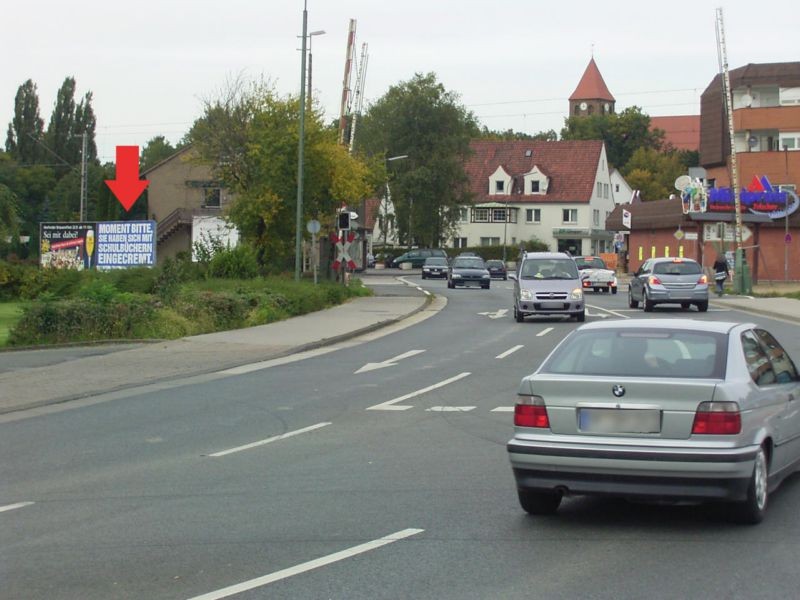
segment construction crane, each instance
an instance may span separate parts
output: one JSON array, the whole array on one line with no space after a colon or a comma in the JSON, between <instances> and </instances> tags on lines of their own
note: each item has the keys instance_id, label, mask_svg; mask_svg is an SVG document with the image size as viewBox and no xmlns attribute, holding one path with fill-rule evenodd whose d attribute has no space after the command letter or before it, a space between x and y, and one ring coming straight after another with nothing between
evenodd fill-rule
<instances>
[{"instance_id":1,"label":"construction crane","mask_svg":"<svg viewBox=\"0 0 800 600\"><path fill-rule=\"evenodd\" d=\"M363 42L361 56L358 66L356 80L356 87L354 91L353 109L351 119L349 145L349 150L352 154L357 122L361 115L363 105L364 89L368 56L368 45Z\"/></svg>"}]
</instances>

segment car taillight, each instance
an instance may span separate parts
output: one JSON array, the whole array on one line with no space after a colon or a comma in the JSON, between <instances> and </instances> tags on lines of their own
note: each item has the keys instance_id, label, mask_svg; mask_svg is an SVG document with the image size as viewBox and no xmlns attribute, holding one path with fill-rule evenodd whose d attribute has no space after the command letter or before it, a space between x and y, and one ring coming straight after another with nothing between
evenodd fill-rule
<instances>
[{"instance_id":1,"label":"car taillight","mask_svg":"<svg viewBox=\"0 0 800 600\"><path fill-rule=\"evenodd\" d=\"M662 285L661 281L658 277L654 276L650 276L648 280L650 286L651 285Z\"/></svg>"},{"instance_id":2,"label":"car taillight","mask_svg":"<svg viewBox=\"0 0 800 600\"><path fill-rule=\"evenodd\" d=\"M583 287L590 287L590 282L587 280L586 279L583 283Z\"/></svg>"},{"instance_id":3,"label":"car taillight","mask_svg":"<svg viewBox=\"0 0 800 600\"><path fill-rule=\"evenodd\" d=\"M702 275L698 280L697 283L700 284L706 284L708 283L708 279L706 275Z\"/></svg>"},{"instance_id":4,"label":"car taillight","mask_svg":"<svg viewBox=\"0 0 800 600\"><path fill-rule=\"evenodd\" d=\"M694 419L692 430L692 434L708 434L731 435L737 434L741 432L741 417L738 404L734 402L702 402L698 407Z\"/></svg>"},{"instance_id":5,"label":"car taillight","mask_svg":"<svg viewBox=\"0 0 800 600\"><path fill-rule=\"evenodd\" d=\"M515 426L539 428L550 428L549 421L546 407L542 398L538 396L530 396L520 395L515 406L514 422Z\"/></svg>"}]
</instances>

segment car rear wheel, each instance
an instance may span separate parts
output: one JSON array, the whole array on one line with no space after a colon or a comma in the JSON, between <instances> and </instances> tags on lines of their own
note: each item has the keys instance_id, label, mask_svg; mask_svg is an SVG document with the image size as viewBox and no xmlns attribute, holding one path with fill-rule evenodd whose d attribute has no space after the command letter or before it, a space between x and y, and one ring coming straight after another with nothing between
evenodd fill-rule
<instances>
[{"instance_id":1,"label":"car rear wheel","mask_svg":"<svg viewBox=\"0 0 800 600\"><path fill-rule=\"evenodd\" d=\"M454 286L453 285L452 281L449 281L448 279L447 286L449 289L453 289Z\"/></svg>"},{"instance_id":2,"label":"car rear wheel","mask_svg":"<svg viewBox=\"0 0 800 600\"><path fill-rule=\"evenodd\" d=\"M703 312L707 312L708 308L708 301L703 301L705 302L700 302L696 305L698 309L698 311Z\"/></svg>"},{"instance_id":3,"label":"car rear wheel","mask_svg":"<svg viewBox=\"0 0 800 600\"><path fill-rule=\"evenodd\" d=\"M617 287L612 287L611 289L611 293L616 295L618 290Z\"/></svg>"},{"instance_id":4,"label":"car rear wheel","mask_svg":"<svg viewBox=\"0 0 800 600\"><path fill-rule=\"evenodd\" d=\"M747 493L747 499L736 505L736 510L735 517L738 522L745 524L756 524L762 521L766 510L768 499L768 462L765 448L761 446L756 457L754 467Z\"/></svg>"},{"instance_id":5,"label":"car rear wheel","mask_svg":"<svg viewBox=\"0 0 800 600\"><path fill-rule=\"evenodd\" d=\"M689 303L683 302L685 303L681 303L681 308L684 310L686 310L690 308L690 303Z\"/></svg>"},{"instance_id":6,"label":"car rear wheel","mask_svg":"<svg viewBox=\"0 0 800 600\"><path fill-rule=\"evenodd\" d=\"M652 312L654 307L654 303L649 298L646 292L645 291L643 295L644 303L643 301L644 307L644 311L647 312Z\"/></svg>"},{"instance_id":7,"label":"car rear wheel","mask_svg":"<svg viewBox=\"0 0 800 600\"><path fill-rule=\"evenodd\" d=\"M562 495L558 493L531 491L529 490L518 490L518 496L521 507L528 513L532 515L544 515L553 514L557 511L562 499Z\"/></svg>"},{"instance_id":8,"label":"car rear wheel","mask_svg":"<svg viewBox=\"0 0 800 600\"><path fill-rule=\"evenodd\" d=\"M632 291L629 285L628 294L628 303L630 308L638 308L639 302L640 301L633 299L632 292Z\"/></svg>"}]
</instances>

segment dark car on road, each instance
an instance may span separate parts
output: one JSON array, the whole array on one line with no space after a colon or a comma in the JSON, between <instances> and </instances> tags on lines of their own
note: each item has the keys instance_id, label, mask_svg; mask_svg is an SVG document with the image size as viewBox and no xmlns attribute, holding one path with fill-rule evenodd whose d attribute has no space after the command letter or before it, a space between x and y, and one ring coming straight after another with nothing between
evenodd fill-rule
<instances>
[{"instance_id":1,"label":"dark car on road","mask_svg":"<svg viewBox=\"0 0 800 600\"><path fill-rule=\"evenodd\" d=\"M656 304L680 304L685 311L693 303L700 312L706 312L708 308L709 296L708 277L704 273L700 264L695 259L660 257L646 260L630 281L628 293L629 308L637 308L641 302L645 312L651 312Z\"/></svg>"},{"instance_id":2,"label":"dark car on road","mask_svg":"<svg viewBox=\"0 0 800 600\"><path fill-rule=\"evenodd\" d=\"M422 267L422 279L433 278L446 278L448 272L449 264L447 259L443 257L428 257L425 261Z\"/></svg>"},{"instance_id":3,"label":"dark car on road","mask_svg":"<svg viewBox=\"0 0 800 600\"><path fill-rule=\"evenodd\" d=\"M427 258L435 256L447 258L447 254L443 249L437 248L432 249L416 249L410 250L403 254L393 259L391 265L394 268L400 268L403 263L410 263L412 268L421 268Z\"/></svg>"},{"instance_id":4,"label":"dark car on road","mask_svg":"<svg viewBox=\"0 0 800 600\"><path fill-rule=\"evenodd\" d=\"M490 274L491 278L496 278L500 279L507 280L507 270L505 264L502 260L492 260L486 260L486 267Z\"/></svg>"},{"instance_id":5,"label":"dark car on road","mask_svg":"<svg viewBox=\"0 0 800 600\"><path fill-rule=\"evenodd\" d=\"M479 286L485 289L490 289L491 277L483 260L478 257L460 256L453 259L448 272L448 288L452 289L459 286Z\"/></svg>"},{"instance_id":6,"label":"dark car on road","mask_svg":"<svg viewBox=\"0 0 800 600\"><path fill-rule=\"evenodd\" d=\"M775 337L756 324L670 318L663 319L598 322L582 326L566 337L534 373L522 379L514 412L515 435L507 446L522 509L532 514L554 513L566 495L597 495L661 501L715 501L729 503L726 512L743 523L758 523L763 517L771 492L800 466L800 416L797 405L800 394L800 378L795 364Z\"/></svg>"}]
</instances>

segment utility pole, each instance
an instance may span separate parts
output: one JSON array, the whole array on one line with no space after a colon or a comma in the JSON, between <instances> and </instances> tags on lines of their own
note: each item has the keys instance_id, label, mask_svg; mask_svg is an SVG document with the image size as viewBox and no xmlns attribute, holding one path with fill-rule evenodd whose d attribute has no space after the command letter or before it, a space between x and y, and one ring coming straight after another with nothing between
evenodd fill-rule
<instances>
[{"instance_id":1,"label":"utility pole","mask_svg":"<svg viewBox=\"0 0 800 600\"><path fill-rule=\"evenodd\" d=\"M295 281L299 281L301 277L302 253L302 245L303 235L302 231L303 211L304 153L305 119L306 58L307 24L307 5L304 0L304 5L302 26L301 69L299 109L299 133L298 156L296 212L295 245Z\"/></svg>"},{"instance_id":2,"label":"utility pole","mask_svg":"<svg viewBox=\"0 0 800 600\"><path fill-rule=\"evenodd\" d=\"M81 168L80 181L81 185L80 194L80 210L79 221L82 222L85 220L85 211L87 204L87 157L86 159L87 151L87 135L85 132L81 134L82 140L81 163Z\"/></svg>"}]
</instances>

